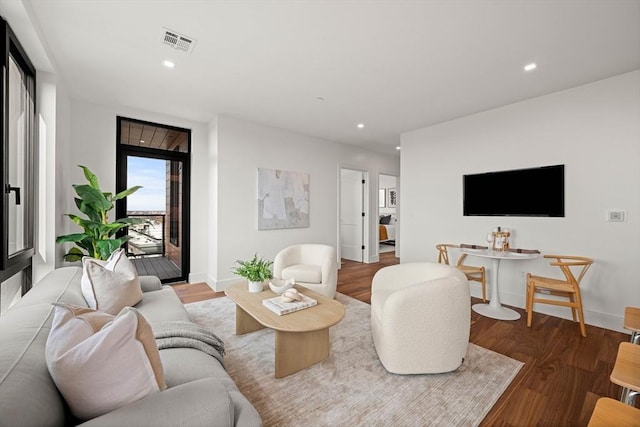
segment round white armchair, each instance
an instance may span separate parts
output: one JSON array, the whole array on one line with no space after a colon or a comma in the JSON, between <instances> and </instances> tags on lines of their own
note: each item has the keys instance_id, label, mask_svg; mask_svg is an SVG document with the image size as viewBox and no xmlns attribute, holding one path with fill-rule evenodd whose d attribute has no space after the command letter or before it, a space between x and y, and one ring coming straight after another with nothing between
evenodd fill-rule
<instances>
[{"instance_id":1,"label":"round white armchair","mask_svg":"<svg viewBox=\"0 0 640 427\"><path fill-rule=\"evenodd\" d=\"M273 268L273 276L278 279L286 280L294 277L296 283L322 294L330 298L334 298L337 286L337 256L336 249L330 245L320 244L296 244L283 249L278 253L274 259Z\"/></svg>"},{"instance_id":2,"label":"round white armchair","mask_svg":"<svg viewBox=\"0 0 640 427\"><path fill-rule=\"evenodd\" d=\"M387 371L398 374L418 374L450 372L456 370L462 363L467 351L470 333L470 294L467 278L459 269L448 265L426 262L417 262L389 266L381 269L374 275L371 292L371 321L373 341L380 360Z\"/></svg>"}]
</instances>

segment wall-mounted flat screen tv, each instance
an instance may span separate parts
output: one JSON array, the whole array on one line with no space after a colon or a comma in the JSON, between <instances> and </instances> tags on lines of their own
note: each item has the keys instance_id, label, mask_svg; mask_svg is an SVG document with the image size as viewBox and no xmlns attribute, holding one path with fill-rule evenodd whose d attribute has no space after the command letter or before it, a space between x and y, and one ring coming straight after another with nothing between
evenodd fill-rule
<instances>
[{"instance_id":1,"label":"wall-mounted flat screen tv","mask_svg":"<svg viewBox=\"0 0 640 427\"><path fill-rule=\"evenodd\" d=\"M463 175L463 216L512 216L535 217L565 217L564 170L564 165L553 165L526 169L510 170Z\"/></svg>"}]
</instances>

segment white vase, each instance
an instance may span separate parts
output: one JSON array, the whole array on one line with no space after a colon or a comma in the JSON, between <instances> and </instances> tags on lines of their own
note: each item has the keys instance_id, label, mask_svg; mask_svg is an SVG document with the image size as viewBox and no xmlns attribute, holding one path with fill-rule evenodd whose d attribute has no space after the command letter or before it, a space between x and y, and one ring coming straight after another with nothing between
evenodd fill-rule
<instances>
[{"instance_id":1,"label":"white vase","mask_svg":"<svg viewBox=\"0 0 640 427\"><path fill-rule=\"evenodd\" d=\"M249 292L253 293L257 293L263 291L263 282L259 281L248 281L248 286Z\"/></svg>"}]
</instances>

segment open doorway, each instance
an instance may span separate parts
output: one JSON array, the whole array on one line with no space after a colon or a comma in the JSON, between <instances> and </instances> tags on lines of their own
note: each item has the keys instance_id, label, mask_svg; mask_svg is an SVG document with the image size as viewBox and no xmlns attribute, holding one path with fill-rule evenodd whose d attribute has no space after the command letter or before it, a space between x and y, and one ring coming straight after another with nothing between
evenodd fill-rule
<instances>
[{"instance_id":1,"label":"open doorway","mask_svg":"<svg viewBox=\"0 0 640 427\"><path fill-rule=\"evenodd\" d=\"M190 130L125 118L118 117L117 174L117 189L124 189L136 185L143 187L116 206L118 217L133 217L142 218L146 222L128 228L127 233L131 238L126 244L127 253L141 275L155 275L164 283L182 282L187 280L189 269L189 224Z\"/></svg>"},{"instance_id":2,"label":"open doorway","mask_svg":"<svg viewBox=\"0 0 640 427\"><path fill-rule=\"evenodd\" d=\"M397 205L398 200L397 185L397 177L392 175L380 174L378 182L379 182L378 212L379 216L378 236L379 253L396 252L397 235L398 228Z\"/></svg>"}]
</instances>

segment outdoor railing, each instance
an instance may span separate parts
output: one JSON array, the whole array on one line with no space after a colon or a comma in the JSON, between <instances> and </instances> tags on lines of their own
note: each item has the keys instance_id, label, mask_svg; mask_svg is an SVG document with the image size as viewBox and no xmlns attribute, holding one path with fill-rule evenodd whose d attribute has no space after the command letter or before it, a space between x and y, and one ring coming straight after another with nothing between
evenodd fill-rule
<instances>
[{"instance_id":1,"label":"outdoor railing","mask_svg":"<svg viewBox=\"0 0 640 427\"><path fill-rule=\"evenodd\" d=\"M128 234L131 238L127 243L127 253L132 256L141 257L156 255L165 255L165 214L127 214L127 217L134 218L139 218L146 219L145 223L128 226Z\"/></svg>"}]
</instances>

